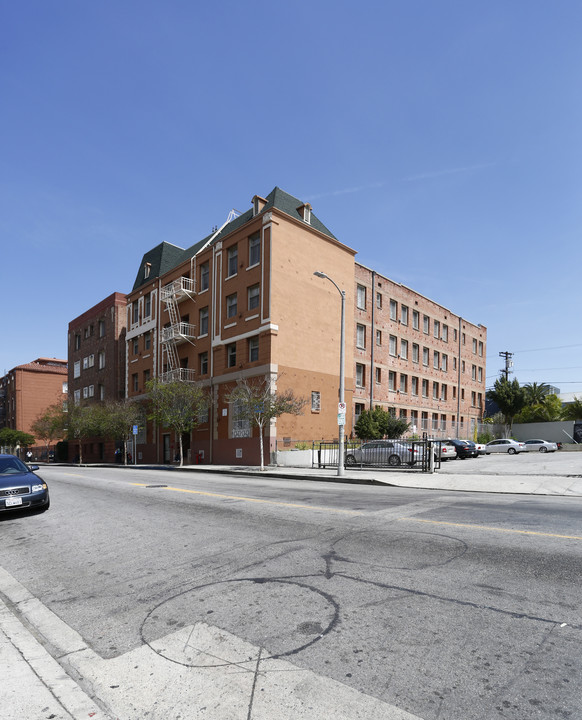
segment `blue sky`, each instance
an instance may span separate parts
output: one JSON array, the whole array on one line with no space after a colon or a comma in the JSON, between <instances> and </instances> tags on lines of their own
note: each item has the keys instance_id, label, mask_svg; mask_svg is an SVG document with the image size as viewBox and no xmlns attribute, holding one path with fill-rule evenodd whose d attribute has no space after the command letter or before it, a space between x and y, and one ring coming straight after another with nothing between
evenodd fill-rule
<instances>
[{"instance_id":1,"label":"blue sky","mask_svg":"<svg viewBox=\"0 0 582 720\"><path fill-rule=\"evenodd\" d=\"M163 240L186 248L223 223L231 207L244 212L255 194L266 195L275 185L312 204L315 213L341 241L358 250L357 260L488 328L487 384L491 386L503 364L499 351L513 351L515 376L522 382L551 382L566 392L582 392L582 326L579 296L582 266L582 41L582 4L575 0L501 0L300 1L292 3L173 0L100 0L0 0L1 159L0 164L0 275L4 304L1 323L0 373L40 356L66 357L68 322L114 291L130 291L143 253Z\"/></svg>"}]
</instances>

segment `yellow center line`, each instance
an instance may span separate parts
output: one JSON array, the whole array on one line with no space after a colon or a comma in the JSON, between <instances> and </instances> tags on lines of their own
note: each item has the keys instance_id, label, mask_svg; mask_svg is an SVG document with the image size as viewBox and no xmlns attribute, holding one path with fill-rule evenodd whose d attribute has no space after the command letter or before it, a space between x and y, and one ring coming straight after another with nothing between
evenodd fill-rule
<instances>
[{"instance_id":1,"label":"yellow center line","mask_svg":"<svg viewBox=\"0 0 582 720\"><path fill-rule=\"evenodd\" d=\"M435 521L426 519L403 517L398 520L407 520L424 523L466 528L487 530L497 532L518 534L567 539L582 540L581 536L555 534L534 531L500 528L489 526L470 524L459 523L439 521Z\"/></svg>"},{"instance_id":2,"label":"yellow center line","mask_svg":"<svg viewBox=\"0 0 582 720\"><path fill-rule=\"evenodd\" d=\"M319 506L310 506L299 504L279 502L240 496L235 496L231 495L186 489L167 486L160 489L199 495L218 498L237 500L287 507L297 508L311 510L318 510L335 513L353 515L362 515L357 511L352 511ZM140 487L148 487L148 484L138 483L129 483L132 485Z\"/></svg>"}]
</instances>

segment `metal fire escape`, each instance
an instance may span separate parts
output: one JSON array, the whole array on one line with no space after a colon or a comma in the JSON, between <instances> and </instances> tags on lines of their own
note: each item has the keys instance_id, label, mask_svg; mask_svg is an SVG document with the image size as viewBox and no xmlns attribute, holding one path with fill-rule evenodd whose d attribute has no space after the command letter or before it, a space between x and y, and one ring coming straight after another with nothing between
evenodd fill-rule
<instances>
[{"instance_id":1,"label":"metal fire escape","mask_svg":"<svg viewBox=\"0 0 582 720\"><path fill-rule=\"evenodd\" d=\"M193 345L196 334L194 325L182 321L180 317L179 303L187 298L193 299L195 294L195 281L187 277L180 277L162 288L161 298L165 305L169 315L170 325L162 329L162 363L166 370L159 376L162 382L180 381L195 382L195 370L181 367L177 348L179 344L187 342Z\"/></svg>"}]
</instances>

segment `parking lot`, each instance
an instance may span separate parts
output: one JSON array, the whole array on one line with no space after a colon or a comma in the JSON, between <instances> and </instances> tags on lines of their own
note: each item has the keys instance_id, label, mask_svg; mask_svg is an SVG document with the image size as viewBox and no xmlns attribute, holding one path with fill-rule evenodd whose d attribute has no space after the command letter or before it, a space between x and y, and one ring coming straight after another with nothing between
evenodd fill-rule
<instances>
[{"instance_id":1,"label":"parking lot","mask_svg":"<svg viewBox=\"0 0 582 720\"><path fill-rule=\"evenodd\" d=\"M464 460L456 459L443 462L439 473L452 474L493 474L554 475L567 475L582 476L582 452L561 450L553 453L526 452L514 455L502 454L492 454Z\"/></svg>"}]
</instances>

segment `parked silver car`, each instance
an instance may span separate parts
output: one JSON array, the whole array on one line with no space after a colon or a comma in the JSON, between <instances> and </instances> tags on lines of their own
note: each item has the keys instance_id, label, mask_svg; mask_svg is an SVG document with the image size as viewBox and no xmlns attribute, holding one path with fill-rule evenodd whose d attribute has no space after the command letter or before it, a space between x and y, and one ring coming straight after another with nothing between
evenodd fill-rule
<instances>
[{"instance_id":1,"label":"parked silver car","mask_svg":"<svg viewBox=\"0 0 582 720\"><path fill-rule=\"evenodd\" d=\"M435 461L438 457L438 451L440 447L440 457L441 461L445 461L449 459L455 459L457 456L457 451L454 444L447 440L441 441L435 441L434 446L435 450L434 451Z\"/></svg>"},{"instance_id":2,"label":"parked silver car","mask_svg":"<svg viewBox=\"0 0 582 720\"><path fill-rule=\"evenodd\" d=\"M528 451L523 442L519 442L509 438L504 438L491 441L486 445L486 453L507 453L513 455L522 452Z\"/></svg>"},{"instance_id":3,"label":"parked silver car","mask_svg":"<svg viewBox=\"0 0 582 720\"><path fill-rule=\"evenodd\" d=\"M553 442L546 441L541 439L532 439L524 441L524 444L528 452L538 451L543 453L550 452L555 452L558 448L557 443Z\"/></svg>"},{"instance_id":4,"label":"parked silver car","mask_svg":"<svg viewBox=\"0 0 582 720\"><path fill-rule=\"evenodd\" d=\"M386 465L394 467L403 464L412 465L423 458L422 449L413 443L409 442L393 440L374 440L362 444L359 448L350 448L346 455L346 465L351 466L368 464L369 465Z\"/></svg>"}]
</instances>

